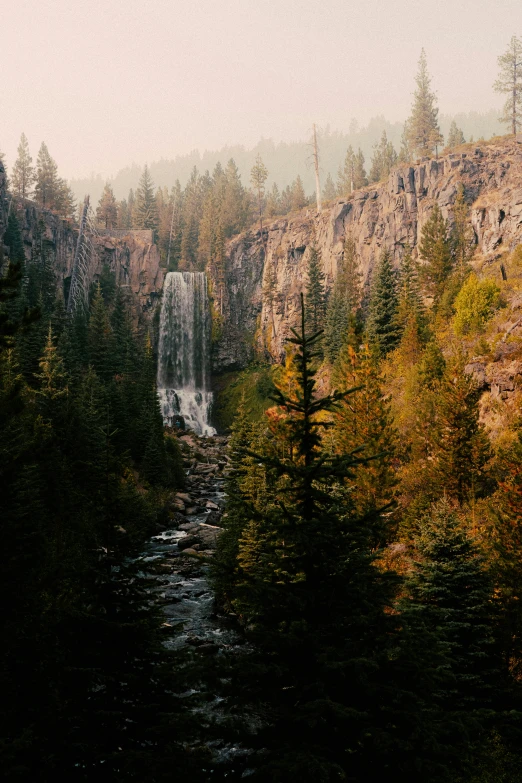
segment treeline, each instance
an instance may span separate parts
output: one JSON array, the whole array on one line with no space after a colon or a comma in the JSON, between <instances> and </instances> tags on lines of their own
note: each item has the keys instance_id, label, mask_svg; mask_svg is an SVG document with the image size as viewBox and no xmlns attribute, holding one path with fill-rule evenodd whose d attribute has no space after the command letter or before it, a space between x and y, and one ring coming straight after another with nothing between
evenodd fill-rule
<instances>
[{"instance_id":1,"label":"treeline","mask_svg":"<svg viewBox=\"0 0 522 783\"><path fill-rule=\"evenodd\" d=\"M144 169L136 193L131 190L127 199L117 201L110 185L106 185L96 211L99 226L108 229L151 229L158 243L163 261L168 262L169 270L184 269L203 269L224 254L224 240L252 226L257 200L252 190L243 185L235 162L231 159L224 169L219 163L212 173L200 174L195 167L186 186L183 190L178 181L169 193L167 188L155 189L148 167ZM309 203L299 176L293 184L280 193L276 185L265 198L264 190L262 209L269 216L280 215L303 208Z\"/></svg>"},{"instance_id":2,"label":"treeline","mask_svg":"<svg viewBox=\"0 0 522 783\"><path fill-rule=\"evenodd\" d=\"M179 735L173 703L166 693L172 684L159 632L160 619L155 615L133 559L146 539L165 522L168 492L183 485L183 470L176 440L165 434L155 386L155 360L147 333L135 328L124 296L107 269L91 292L89 306L68 313L55 279L52 249L44 240L32 244L40 250L26 263L16 215L12 211L3 241L10 249L0 277L0 510L2 549L1 587L3 596L0 678L2 693L0 762L3 780L80 780L153 779L155 764L176 757ZM160 758L143 750L160 742L163 750Z\"/></svg>"},{"instance_id":3,"label":"treeline","mask_svg":"<svg viewBox=\"0 0 522 783\"><path fill-rule=\"evenodd\" d=\"M256 751L247 764L252 781L392 780L481 783L492 780L516 781L522 776L520 671L522 646L520 535L522 470L522 430L517 418L510 441L495 452L479 419L479 389L468 368L462 340L482 340L480 351L489 351L480 334L500 303L500 287L491 279L480 280L469 268L473 245L462 188L456 204L452 231L436 206L425 226L420 247L423 269L406 250L398 273L385 250L375 266L369 292L362 289L354 241L347 235L344 262L327 301L318 246L311 244L302 319L289 342L286 366L274 370L276 404L260 424L253 421L244 403L239 409L229 448L233 471L228 479L226 528L219 545L214 577L221 603L236 615L258 650L240 664L239 693L265 728L243 740ZM323 389L326 372L336 392L322 397L316 390L319 367ZM448 340L448 323L457 339Z\"/></svg>"}]
</instances>

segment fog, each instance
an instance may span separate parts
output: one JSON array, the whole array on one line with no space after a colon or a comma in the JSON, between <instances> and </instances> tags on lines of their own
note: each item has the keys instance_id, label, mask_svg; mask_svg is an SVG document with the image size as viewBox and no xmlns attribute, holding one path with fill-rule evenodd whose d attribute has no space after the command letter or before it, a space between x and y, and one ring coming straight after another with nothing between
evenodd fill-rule
<instances>
[{"instance_id":1,"label":"fog","mask_svg":"<svg viewBox=\"0 0 522 783\"><path fill-rule=\"evenodd\" d=\"M219 148L227 144L255 145L261 137L287 141L306 138L312 123L347 131L353 117L363 124L380 113L391 122L403 121L409 111L420 50L424 46L442 114L482 111L501 106L502 100L491 88L497 74L497 57L505 50L512 34L522 34L522 3L518 0L472 0L428 2L424 0L363 3L352 0L185 0L76 0L20 0L3 4L0 55L2 86L0 93L0 149L12 166L21 131L26 133L35 159L41 140L45 140L64 177L81 177L96 171L107 177L133 161L140 164L199 150Z\"/></svg>"}]
</instances>

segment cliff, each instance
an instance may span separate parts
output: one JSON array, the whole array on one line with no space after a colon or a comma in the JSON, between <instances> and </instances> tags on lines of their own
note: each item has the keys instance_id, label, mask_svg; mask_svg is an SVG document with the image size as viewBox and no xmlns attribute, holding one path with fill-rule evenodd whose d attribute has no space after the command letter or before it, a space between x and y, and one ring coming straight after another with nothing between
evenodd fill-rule
<instances>
[{"instance_id":1,"label":"cliff","mask_svg":"<svg viewBox=\"0 0 522 783\"><path fill-rule=\"evenodd\" d=\"M127 289L136 316L150 317L163 286L164 271L160 266L159 250L152 240L151 232L120 232L110 235L100 235L93 238L93 254L88 283L92 283L99 279L105 265L115 274L116 283ZM38 243L43 243L46 249L51 255L59 287L66 292L71 275L78 236L78 230L68 221L62 219L51 211L39 208L31 201L16 201L14 206L21 230L27 259L30 259L34 252L39 252Z\"/></svg>"},{"instance_id":2,"label":"cliff","mask_svg":"<svg viewBox=\"0 0 522 783\"><path fill-rule=\"evenodd\" d=\"M423 227L435 203L439 204L443 214L451 223L453 206L460 183L464 186L478 252L488 264L494 262L502 253L522 241L522 144L503 139L477 146L466 145L462 152L447 155L438 159L425 159L416 165L396 168L386 181L356 192L348 199L337 200L318 213L311 209L273 222L265 227L263 239L259 230L235 237L228 246L224 290L215 298L222 315L221 335L214 347L214 372L220 372L244 366L257 352L279 361L284 354L284 342L297 318L300 292L305 288L308 250L314 231L320 249L328 286L332 285L342 253L345 234L351 231L356 243L363 276L366 281L382 248L388 247L397 265L408 243L415 256ZM271 269L275 272L276 300L273 310L263 301L263 283ZM217 293L220 284L215 280L212 287Z\"/></svg>"}]
</instances>

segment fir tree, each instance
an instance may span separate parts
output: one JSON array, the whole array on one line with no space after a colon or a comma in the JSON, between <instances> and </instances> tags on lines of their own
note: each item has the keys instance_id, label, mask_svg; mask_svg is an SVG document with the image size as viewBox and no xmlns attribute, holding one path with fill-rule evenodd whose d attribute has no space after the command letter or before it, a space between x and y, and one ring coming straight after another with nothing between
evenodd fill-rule
<instances>
[{"instance_id":1,"label":"fir tree","mask_svg":"<svg viewBox=\"0 0 522 783\"><path fill-rule=\"evenodd\" d=\"M96 218L99 224L106 229L111 229L116 227L118 219L117 208L117 203L112 188L107 182L101 197L96 210Z\"/></svg>"},{"instance_id":2,"label":"fir tree","mask_svg":"<svg viewBox=\"0 0 522 783\"><path fill-rule=\"evenodd\" d=\"M408 144L411 153L421 155L430 155L438 144L443 143L438 122L438 109L436 105L436 97L430 88L431 80L428 73L426 56L423 48L420 56L418 73L416 78L417 88L415 92L411 115L407 122Z\"/></svg>"},{"instance_id":3,"label":"fir tree","mask_svg":"<svg viewBox=\"0 0 522 783\"><path fill-rule=\"evenodd\" d=\"M308 278L306 292L307 324L312 333L315 333L323 328L324 324L326 306L325 299L325 289L324 284L325 276L321 264L321 254L314 237L311 244L308 262Z\"/></svg>"},{"instance_id":4,"label":"fir tree","mask_svg":"<svg viewBox=\"0 0 522 783\"><path fill-rule=\"evenodd\" d=\"M461 129L457 126L455 121L453 120L450 126L447 142L447 149L452 150L461 145L465 143L464 135Z\"/></svg>"},{"instance_id":5,"label":"fir tree","mask_svg":"<svg viewBox=\"0 0 522 783\"><path fill-rule=\"evenodd\" d=\"M354 177L353 181L355 189L360 189L368 184L367 176L366 175L366 171L364 167L365 159L361 149L359 147L357 154L355 155L354 170Z\"/></svg>"},{"instance_id":6,"label":"fir tree","mask_svg":"<svg viewBox=\"0 0 522 783\"><path fill-rule=\"evenodd\" d=\"M328 201L335 199L336 195L336 188L332 178L330 174L328 174L323 188L323 198Z\"/></svg>"},{"instance_id":7,"label":"fir tree","mask_svg":"<svg viewBox=\"0 0 522 783\"><path fill-rule=\"evenodd\" d=\"M355 169L355 163L356 157L350 144L347 150L343 165L339 167L337 183L337 196L346 197L350 195L354 187Z\"/></svg>"},{"instance_id":8,"label":"fir tree","mask_svg":"<svg viewBox=\"0 0 522 783\"><path fill-rule=\"evenodd\" d=\"M154 232L158 226L158 219L156 199L154 193L154 185L147 165L146 165L141 176L136 194L136 201L134 211L134 227L138 229L152 229Z\"/></svg>"},{"instance_id":9,"label":"fir tree","mask_svg":"<svg viewBox=\"0 0 522 783\"><path fill-rule=\"evenodd\" d=\"M374 146L374 154L372 159L369 180L371 182L378 182L388 176L391 170L397 161L397 154L391 142L388 142L386 132L383 131L380 143Z\"/></svg>"},{"instance_id":10,"label":"fir tree","mask_svg":"<svg viewBox=\"0 0 522 783\"><path fill-rule=\"evenodd\" d=\"M339 269L327 304L324 339L326 356L330 364L334 362L342 349L347 343L351 336L355 336L360 329L360 322L358 316L361 298L361 277L355 243L352 234L347 234L344 245L343 259Z\"/></svg>"},{"instance_id":11,"label":"fir tree","mask_svg":"<svg viewBox=\"0 0 522 783\"><path fill-rule=\"evenodd\" d=\"M506 52L497 59L500 70L499 78L494 84L494 91L508 95L500 122L507 124L511 129L511 133L515 135L522 124L522 39L513 36Z\"/></svg>"},{"instance_id":12,"label":"fir tree","mask_svg":"<svg viewBox=\"0 0 522 783\"><path fill-rule=\"evenodd\" d=\"M474 254L475 248L475 235L471 224L469 212L469 207L465 199L465 190L462 184L458 188L457 195L453 209L453 224L450 238L453 254L455 269L459 282L463 282L469 270L468 266Z\"/></svg>"},{"instance_id":13,"label":"fir tree","mask_svg":"<svg viewBox=\"0 0 522 783\"><path fill-rule=\"evenodd\" d=\"M301 210L307 204L307 200L302 181L299 174L292 184L291 189L291 210L296 211Z\"/></svg>"},{"instance_id":14,"label":"fir tree","mask_svg":"<svg viewBox=\"0 0 522 783\"><path fill-rule=\"evenodd\" d=\"M437 203L436 202L430 216L423 227L419 251L420 257L425 263L422 272L422 276L426 293L433 298L435 306L439 303L452 269L452 262L451 243L448 234L448 226Z\"/></svg>"},{"instance_id":15,"label":"fir tree","mask_svg":"<svg viewBox=\"0 0 522 783\"><path fill-rule=\"evenodd\" d=\"M14 191L20 198L24 199L29 197L35 180L35 173L30 153L27 139L24 133L22 133L17 151L18 155L12 170L12 186Z\"/></svg>"},{"instance_id":16,"label":"fir tree","mask_svg":"<svg viewBox=\"0 0 522 783\"><path fill-rule=\"evenodd\" d=\"M43 208L52 209L56 208L59 186L56 163L50 155L46 145L43 141L37 157L36 173L35 198L38 204Z\"/></svg>"},{"instance_id":17,"label":"fir tree","mask_svg":"<svg viewBox=\"0 0 522 783\"><path fill-rule=\"evenodd\" d=\"M382 252L372 278L372 282L366 327L367 334L371 345L380 356L385 356L396 347L400 339L400 326L398 322L398 303L396 274L391 262L391 255L385 248Z\"/></svg>"}]
</instances>

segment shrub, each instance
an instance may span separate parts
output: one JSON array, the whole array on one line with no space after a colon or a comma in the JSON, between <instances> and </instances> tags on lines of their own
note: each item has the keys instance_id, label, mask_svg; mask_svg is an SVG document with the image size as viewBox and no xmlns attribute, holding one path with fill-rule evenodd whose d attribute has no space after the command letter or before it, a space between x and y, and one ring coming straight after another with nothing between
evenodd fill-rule
<instances>
[{"instance_id":1,"label":"shrub","mask_svg":"<svg viewBox=\"0 0 522 783\"><path fill-rule=\"evenodd\" d=\"M455 316L453 322L454 331L458 335L462 335L481 331L500 303L500 290L494 281L490 280L480 281L475 274L471 274L464 283L455 300Z\"/></svg>"}]
</instances>

